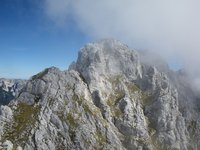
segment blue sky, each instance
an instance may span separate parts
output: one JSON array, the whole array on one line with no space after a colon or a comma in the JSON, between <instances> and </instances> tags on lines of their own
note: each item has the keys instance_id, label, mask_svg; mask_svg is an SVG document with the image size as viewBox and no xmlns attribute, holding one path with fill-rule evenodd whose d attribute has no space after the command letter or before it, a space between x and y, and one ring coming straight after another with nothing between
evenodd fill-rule
<instances>
[{"instance_id":1,"label":"blue sky","mask_svg":"<svg viewBox=\"0 0 200 150\"><path fill-rule=\"evenodd\" d=\"M41 6L43 5L41 0L34 0L34 2L31 0L0 0L0 66L0 77L13 78L29 78L30 76L35 74L47 67L54 66L58 67L63 70L67 68L70 63L74 60L76 60L77 52L85 43L89 41L89 38L79 31L73 21L68 21L67 26L69 28L58 28L56 24L46 17Z\"/></svg>"},{"instance_id":2,"label":"blue sky","mask_svg":"<svg viewBox=\"0 0 200 150\"><path fill-rule=\"evenodd\" d=\"M157 53L166 60L173 69L177 69L184 67L188 72L194 76L200 72L198 69L200 62L199 58L200 54L200 2L195 0L171 0L165 1L153 0L149 1L127 0L102 0L100 1L90 0L5 0L0 0L0 77L15 78L28 78L47 67L54 66L58 67L63 70L67 69L69 64L77 58L78 51L82 46L91 41L104 38L114 38L120 40L128 45L132 48L149 50Z\"/></svg>"}]
</instances>

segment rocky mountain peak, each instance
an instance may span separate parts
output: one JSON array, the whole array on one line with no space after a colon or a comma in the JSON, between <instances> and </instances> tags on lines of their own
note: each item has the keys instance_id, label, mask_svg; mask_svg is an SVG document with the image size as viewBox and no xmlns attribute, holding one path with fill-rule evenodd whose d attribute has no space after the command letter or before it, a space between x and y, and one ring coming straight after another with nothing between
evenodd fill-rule
<instances>
[{"instance_id":1,"label":"rocky mountain peak","mask_svg":"<svg viewBox=\"0 0 200 150\"><path fill-rule=\"evenodd\" d=\"M73 69L79 72L84 79L88 84L91 90L92 91L96 89L98 85L99 86L106 89L106 85L104 85L103 81L105 77L110 78L108 77L115 76L125 76L131 80L137 80L138 78L142 78L142 72L140 60L137 51L133 50L130 50L127 45L124 44L119 41L111 39L107 39L94 43L90 43L84 46L80 51L78 57L77 62L71 65L70 69ZM100 81L101 84L96 84L96 81Z\"/></svg>"},{"instance_id":2,"label":"rocky mountain peak","mask_svg":"<svg viewBox=\"0 0 200 150\"><path fill-rule=\"evenodd\" d=\"M188 101L195 106L195 101L189 100L194 98L184 83L184 88L180 88L182 80L178 80L175 72L170 77L155 66L140 61L140 55L137 51L129 49L126 45L116 40L108 39L93 43L89 43L80 50L77 61L70 66L69 70L61 71L57 68L53 67L44 70L31 78L26 84L14 100L10 102L7 106L0 106L0 148L33 150L31 149L49 149L53 150L60 149L86 149L90 150L94 149L145 150L185 150L198 149L200 136L199 110L193 107L188 107Z\"/></svg>"},{"instance_id":3,"label":"rocky mountain peak","mask_svg":"<svg viewBox=\"0 0 200 150\"><path fill-rule=\"evenodd\" d=\"M99 74L100 75L115 75L124 74L129 77L133 79L135 79L139 76L141 76L141 69L140 62L138 54L135 50L130 50L127 45L123 44L120 42L116 40L102 40L96 43L90 43L80 50L77 61L77 70L83 74L86 78L91 78L91 76L87 73L91 73L94 72Z\"/></svg>"}]
</instances>

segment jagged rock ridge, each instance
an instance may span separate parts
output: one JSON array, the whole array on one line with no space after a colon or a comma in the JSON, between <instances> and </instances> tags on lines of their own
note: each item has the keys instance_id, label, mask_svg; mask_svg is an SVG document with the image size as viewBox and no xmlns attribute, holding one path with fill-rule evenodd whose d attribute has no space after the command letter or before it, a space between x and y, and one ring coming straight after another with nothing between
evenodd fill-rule
<instances>
[{"instance_id":1,"label":"jagged rock ridge","mask_svg":"<svg viewBox=\"0 0 200 150\"><path fill-rule=\"evenodd\" d=\"M180 86L183 80L175 73L170 77L155 67L141 62L139 54L134 50L130 50L127 46L116 40L104 40L94 43L90 43L80 50L77 62L73 63L68 71L61 71L56 68L49 68L34 76L27 83L16 99L10 102L8 106L1 106L0 113L0 139L2 147L6 146L10 148L25 149L29 150L34 149L104 149L114 149L153 150L178 149L183 150L198 149L199 145L199 116L198 118L199 110L195 108L195 98L192 94L185 97L184 90L189 89L189 85ZM187 107L189 99L193 99L191 107Z\"/></svg>"}]
</instances>

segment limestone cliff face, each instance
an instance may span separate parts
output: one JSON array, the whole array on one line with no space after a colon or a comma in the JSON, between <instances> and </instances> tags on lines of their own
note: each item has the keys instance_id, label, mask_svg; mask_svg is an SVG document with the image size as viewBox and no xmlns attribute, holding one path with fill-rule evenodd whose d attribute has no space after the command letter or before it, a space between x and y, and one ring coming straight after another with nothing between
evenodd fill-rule
<instances>
[{"instance_id":1,"label":"limestone cliff face","mask_svg":"<svg viewBox=\"0 0 200 150\"><path fill-rule=\"evenodd\" d=\"M2 147L32 150L30 149L56 149L103 149L108 150L112 149L149 150L161 150L176 149L185 150L198 149L199 139L199 112L195 94L184 95L184 92L190 88L188 84L183 84L183 80L178 73L170 74L158 71L159 69L140 60L140 56L135 50L131 50L125 45L115 40L103 40L96 43L90 43L80 50L77 62L73 63L68 71L61 71L54 67L46 69L40 73L32 77L27 83L16 99L10 102L8 106L1 106L0 113L0 139ZM187 108L187 104L193 103Z\"/></svg>"}]
</instances>

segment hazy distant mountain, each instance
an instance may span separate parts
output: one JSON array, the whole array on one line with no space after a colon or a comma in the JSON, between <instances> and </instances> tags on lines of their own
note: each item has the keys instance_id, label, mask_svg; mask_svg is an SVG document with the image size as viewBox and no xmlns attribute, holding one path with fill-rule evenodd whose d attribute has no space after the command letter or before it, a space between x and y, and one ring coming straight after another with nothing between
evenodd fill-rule
<instances>
[{"instance_id":1,"label":"hazy distant mountain","mask_svg":"<svg viewBox=\"0 0 200 150\"><path fill-rule=\"evenodd\" d=\"M30 150L34 149L43 150L84 149L88 150L99 149L103 149L108 150L112 149L149 150L198 150L200 146L200 135L199 131L200 127L199 117L200 113L196 94L192 89L185 75L171 71L165 66L164 70L160 68L162 63L158 63L159 67L139 59L141 58L137 51L131 50L125 45L115 40L104 40L94 43L90 43L80 50L77 61L73 63L68 71L61 71L54 67L46 69L40 73L32 77L15 100L10 102L8 106L1 106L0 113L0 136L1 146L10 149L14 148Z\"/></svg>"},{"instance_id":2,"label":"hazy distant mountain","mask_svg":"<svg viewBox=\"0 0 200 150\"><path fill-rule=\"evenodd\" d=\"M14 99L17 94L22 88L25 84L26 82L25 80L15 79L10 79L0 78L0 105L3 105L1 104L5 105L9 103L12 99Z\"/></svg>"}]
</instances>

